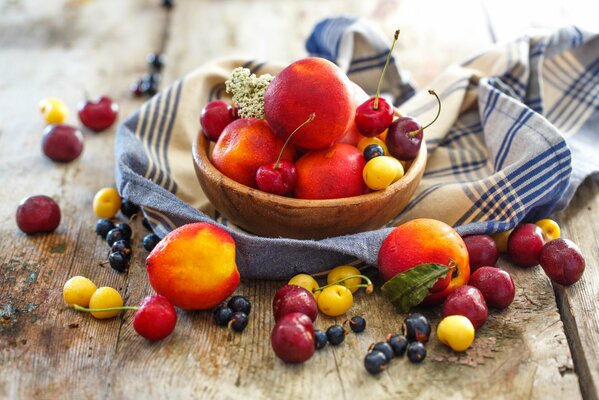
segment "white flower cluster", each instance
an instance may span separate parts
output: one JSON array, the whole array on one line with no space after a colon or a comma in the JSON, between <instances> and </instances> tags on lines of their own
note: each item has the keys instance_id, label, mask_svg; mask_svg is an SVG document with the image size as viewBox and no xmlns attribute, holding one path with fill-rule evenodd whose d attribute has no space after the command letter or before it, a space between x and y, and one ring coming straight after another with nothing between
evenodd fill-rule
<instances>
[{"instance_id":1,"label":"white flower cluster","mask_svg":"<svg viewBox=\"0 0 599 400\"><path fill-rule=\"evenodd\" d=\"M264 119L264 94L273 77L269 74L265 74L258 77L247 68L239 67L232 71L230 79L225 82L226 86L226 92L232 94L234 104L239 108L238 112L239 116L245 118L254 117Z\"/></svg>"}]
</instances>

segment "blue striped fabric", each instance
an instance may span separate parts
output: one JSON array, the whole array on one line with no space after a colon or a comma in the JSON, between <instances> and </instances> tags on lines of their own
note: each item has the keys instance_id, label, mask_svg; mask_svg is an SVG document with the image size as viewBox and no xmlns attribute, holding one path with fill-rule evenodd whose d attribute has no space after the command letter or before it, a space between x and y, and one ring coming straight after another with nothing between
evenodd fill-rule
<instances>
[{"instance_id":1,"label":"blue striped fabric","mask_svg":"<svg viewBox=\"0 0 599 400\"><path fill-rule=\"evenodd\" d=\"M198 131L197 112L205 102L225 96L223 83L234 64L220 61L206 66L191 74L153 98L119 128L116 141L117 181L121 194L142 206L155 231L162 236L178 226L194 221L218 223L231 232L237 244L237 260L242 276L248 278L285 278L298 272L316 273L356 258L375 265L380 244L395 225L409 219L420 217L436 218L450 223L462 234L503 232L521 222L541 219L566 206L584 178L599 171L599 36L569 26L545 37L526 37L491 48L460 65L451 66L430 84L443 100L443 111L438 122L427 130L425 136L430 157L421 184L405 210L384 228L374 231L316 241L256 237L233 228L220 214L208 215L193 207L199 193L197 187L187 191L187 178L195 181L192 162L179 162L190 159L191 140ZM374 93L391 42L372 24L354 18L333 18L321 21L307 40L306 47L310 54L332 60L345 70L350 78L369 93ZM392 100L402 113L428 122L436 112L436 102L424 91L416 91L394 57L392 66L387 72L384 83L385 96ZM256 72L276 72L276 66L243 60L235 65L243 65Z\"/></svg>"}]
</instances>

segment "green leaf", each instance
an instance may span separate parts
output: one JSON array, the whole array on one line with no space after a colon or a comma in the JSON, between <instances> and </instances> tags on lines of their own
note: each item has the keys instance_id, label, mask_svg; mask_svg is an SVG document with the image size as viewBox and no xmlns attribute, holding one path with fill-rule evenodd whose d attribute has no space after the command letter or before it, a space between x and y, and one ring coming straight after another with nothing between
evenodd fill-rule
<instances>
[{"instance_id":1,"label":"green leaf","mask_svg":"<svg viewBox=\"0 0 599 400\"><path fill-rule=\"evenodd\" d=\"M401 313L406 313L413 307L419 304L430 294L429 290L441 276L446 276L450 269L447 265L430 263L428 264L421 264L400 273L396 275L384 284L381 289L383 294L396 308Z\"/></svg>"}]
</instances>

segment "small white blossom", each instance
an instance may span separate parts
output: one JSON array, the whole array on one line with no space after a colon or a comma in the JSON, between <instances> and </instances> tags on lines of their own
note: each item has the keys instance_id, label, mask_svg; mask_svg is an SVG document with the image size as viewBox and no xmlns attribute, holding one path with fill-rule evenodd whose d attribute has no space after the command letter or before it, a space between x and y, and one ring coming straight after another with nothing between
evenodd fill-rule
<instances>
[{"instance_id":1,"label":"small white blossom","mask_svg":"<svg viewBox=\"0 0 599 400\"><path fill-rule=\"evenodd\" d=\"M273 77L269 74L265 74L258 77L247 68L239 67L232 71L230 79L225 82L226 86L226 92L232 94L233 101L239 109L238 114L244 118L254 117L264 119L264 94Z\"/></svg>"}]
</instances>

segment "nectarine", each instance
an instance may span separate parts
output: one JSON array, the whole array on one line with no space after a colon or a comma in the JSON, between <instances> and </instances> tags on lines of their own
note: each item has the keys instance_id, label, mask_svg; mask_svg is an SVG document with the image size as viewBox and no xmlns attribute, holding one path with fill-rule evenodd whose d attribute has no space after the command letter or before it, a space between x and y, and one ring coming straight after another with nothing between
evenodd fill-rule
<instances>
[{"instance_id":1,"label":"nectarine","mask_svg":"<svg viewBox=\"0 0 599 400\"><path fill-rule=\"evenodd\" d=\"M233 293L239 284L240 277L235 260L235 244L233 238L224 230L218 226L207 223L200 222L185 225L174 230L164 237L152 251L147 258L146 262L148 278L151 285L156 292L166 297L173 305L190 310L211 308L223 301Z\"/></svg>"},{"instance_id":2,"label":"nectarine","mask_svg":"<svg viewBox=\"0 0 599 400\"><path fill-rule=\"evenodd\" d=\"M276 75L266 90L264 97L264 106L266 119L280 139L287 139L291 134L311 113L315 113L316 117L312 123L305 127L292 138L291 142L296 145L308 149L326 149L344 136L354 119L355 111L353 96L353 88L349 79L340 68L326 59L314 57L299 60L291 64Z\"/></svg>"}]
</instances>

